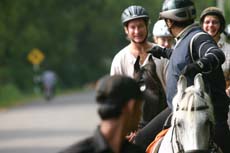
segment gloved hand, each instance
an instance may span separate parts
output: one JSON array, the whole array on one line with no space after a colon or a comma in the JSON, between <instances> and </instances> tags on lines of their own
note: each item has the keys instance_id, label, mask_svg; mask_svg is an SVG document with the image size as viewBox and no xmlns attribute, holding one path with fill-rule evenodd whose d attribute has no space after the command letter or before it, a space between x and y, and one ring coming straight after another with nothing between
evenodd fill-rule
<instances>
[{"instance_id":1,"label":"gloved hand","mask_svg":"<svg viewBox=\"0 0 230 153\"><path fill-rule=\"evenodd\" d=\"M161 55L162 57L164 53L164 48L159 46L159 45L154 46L150 51L149 49L148 53L150 53L155 57L160 59Z\"/></svg>"},{"instance_id":2,"label":"gloved hand","mask_svg":"<svg viewBox=\"0 0 230 153\"><path fill-rule=\"evenodd\" d=\"M155 57L160 59L161 57L166 58L168 58L169 59L172 53L173 49L168 48L164 48L158 45L156 45L149 51L147 52L150 53Z\"/></svg>"},{"instance_id":3,"label":"gloved hand","mask_svg":"<svg viewBox=\"0 0 230 153\"><path fill-rule=\"evenodd\" d=\"M192 63L185 66L181 73L181 74L186 76L195 77L195 76L197 73L201 73L204 67L204 65L201 61L197 61L197 62Z\"/></svg>"}]
</instances>

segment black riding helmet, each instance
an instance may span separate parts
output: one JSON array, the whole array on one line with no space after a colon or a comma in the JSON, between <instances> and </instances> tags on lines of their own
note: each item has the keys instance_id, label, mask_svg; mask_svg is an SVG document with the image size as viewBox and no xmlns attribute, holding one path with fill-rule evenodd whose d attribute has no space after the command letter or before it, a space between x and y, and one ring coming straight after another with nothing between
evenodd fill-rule
<instances>
[{"instance_id":1,"label":"black riding helmet","mask_svg":"<svg viewBox=\"0 0 230 153\"><path fill-rule=\"evenodd\" d=\"M210 15L214 15L218 17L220 22L220 27L219 32L222 33L224 31L226 23L223 13L219 8L215 7L209 7L204 10L202 12L200 16L200 24L202 25L204 21L205 16Z\"/></svg>"},{"instance_id":2,"label":"black riding helmet","mask_svg":"<svg viewBox=\"0 0 230 153\"><path fill-rule=\"evenodd\" d=\"M147 24L149 20L149 15L145 8L144 8L141 6L131 5L133 6L130 6L124 10L121 16L121 20L122 24L126 26L128 22L134 19L143 18L146 22Z\"/></svg>"},{"instance_id":3,"label":"black riding helmet","mask_svg":"<svg viewBox=\"0 0 230 153\"><path fill-rule=\"evenodd\" d=\"M174 21L182 22L187 21L193 21L196 17L196 10L194 4L191 0L165 0L163 4L162 11L160 13L160 18L163 19L170 19Z\"/></svg>"}]
</instances>

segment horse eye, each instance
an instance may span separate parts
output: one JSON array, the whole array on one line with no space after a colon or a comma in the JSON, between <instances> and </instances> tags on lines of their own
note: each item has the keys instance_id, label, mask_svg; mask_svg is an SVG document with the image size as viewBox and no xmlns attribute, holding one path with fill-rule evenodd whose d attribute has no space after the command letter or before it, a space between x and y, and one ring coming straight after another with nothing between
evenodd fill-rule
<instances>
[{"instance_id":1,"label":"horse eye","mask_svg":"<svg viewBox=\"0 0 230 153\"><path fill-rule=\"evenodd\" d=\"M177 127L181 128L182 126L181 122L177 122Z\"/></svg>"}]
</instances>

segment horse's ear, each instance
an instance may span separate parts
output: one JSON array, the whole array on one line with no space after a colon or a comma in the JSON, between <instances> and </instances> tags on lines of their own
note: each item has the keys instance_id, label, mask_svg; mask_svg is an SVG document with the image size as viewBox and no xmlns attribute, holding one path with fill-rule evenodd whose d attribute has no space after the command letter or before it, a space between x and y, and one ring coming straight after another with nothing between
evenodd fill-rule
<instances>
[{"instance_id":1,"label":"horse's ear","mask_svg":"<svg viewBox=\"0 0 230 153\"><path fill-rule=\"evenodd\" d=\"M149 62L154 62L151 54L148 59Z\"/></svg>"},{"instance_id":2,"label":"horse's ear","mask_svg":"<svg viewBox=\"0 0 230 153\"><path fill-rule=\"evenodd\" d=\"M151 70L155 72L156 70L156 65L153 59L152 55L150 55L148 59L148 64L149 62L152 66L153 70Z\"/></svg>"},{"instance_id":3,"label":"horse's ear","mask_svg":"<svg viewBox=\"0 0 230 153\"><path fill-rule=\"evenodd\" d=\"M183 93L187 87L187 81L185 76L184 75L180 75L179 79L177 83L177 88L178 92L179 92Z\"/></svg>"},{"instance_id":4,"label":"horse's ear","mask_svg":"<svg viewBox=\"0 0 230 153\"><path fill-rule=\"evenodd\" d=\"M140 56L138 56L134 64L134 71L135 73L139 71L140 71L140 66L139 62L140 60Z\"/></svg>"},{"instance_id":5,"label":"horse's ear","mask_svg":"<svg viewBox=\"0 0 230 153\"><path fill-rule=\"evenodd\" d=\"M173 106L173 111L177 111L176 110L178 107L181 101L182 97L185 92L185 90L187 87L187 81L185 76L184 75L180 75L179 80L177 82L177 93L174 97L172 102Z\"/></svg>"},{"instance_id":6,"label":"horse's ear","mask_svg":"<svg viewBox=\"0 0 230 153\"><path fill-rule=\"evenodd\" d=\"M195 76L194 81L194 83L195 89L199 90L204 91L204 84L203 80L202 75L203 74L199 73Z\"/></svg>"}]
</instances>

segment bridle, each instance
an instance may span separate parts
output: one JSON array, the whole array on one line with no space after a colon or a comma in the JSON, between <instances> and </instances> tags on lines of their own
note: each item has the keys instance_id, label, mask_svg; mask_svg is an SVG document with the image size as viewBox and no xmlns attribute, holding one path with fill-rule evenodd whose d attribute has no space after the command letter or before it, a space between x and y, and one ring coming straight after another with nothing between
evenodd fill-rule
<instances>
[{"instance_id":1,"label":"bridle","mask_svg":"<svg viewBox=\"0 0 230 153\"><path fill-rule=\"evenodd\" d=\"M175 135L176 145L178 149L178 152L176 153L218 153L219 148L216 146L213 140L213 134L214 136L213 129L213 124L209 119L210 132L209 145L208 149L202 150L204 149L200 149L185 151L183 146L179 139L178 138L179 133L178 132L178 128L176 123L177 121L175 117L174 120L174 124L172 128L172 134L171 139L170 141L173 153L174 153L173 138ZM191 111L202 111L208 109L209 109L209 107L205 101L202 102L205 102L205 105L196 107L193 106L191 109ZM197 94L202 98L204 99L204 93L202 92L195 92L195 94ZM184 111L188 111L188 108L182 108L180 110ZM179 105L177 105L176 111L178 111L179 110ZM182 99L185 94L184 92L182 95Z\"/></svg>"},{"instance_id":2,"label":"bridle","mask_svg":"<svg viewBox=\"0 0 230 153\"><path fill-rule=\"evenodd\" d=\"M213 138L212 140L212 136L210 137L209 142L209 146L207 150L203 150L199 149L195 150L184 151L184 150L183 146L178 138L178 136L177 127L175 123L172 130L171 143L171 144L173 152L174 153L174 149L172 141L172 139L175 133L176 144L178 149L178 152L176 153L218 153L218 148L214 143ZM210 120L210 129L212 129L212 124ZM176 122L176 119L173 121ZM212 133L211 135L213 135Z\"/></svg>"}]
</instances>

